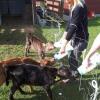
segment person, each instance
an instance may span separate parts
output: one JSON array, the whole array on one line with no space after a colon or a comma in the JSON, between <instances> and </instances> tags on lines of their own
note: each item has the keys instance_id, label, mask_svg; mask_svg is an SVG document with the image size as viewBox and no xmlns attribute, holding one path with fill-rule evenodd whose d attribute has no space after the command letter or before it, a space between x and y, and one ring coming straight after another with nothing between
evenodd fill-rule
<instances>
[{"instance_id":1,"label":"person","mask_svg":"<svg viewBox=\"0 0 100 100\"><path fill-rule=\"evenodd\" d=\"M74 49L71 52L68 58L69 65L70 67L70 71L72 75L73 76L77 75L77 68L79 65L78 61L81 55L83 50L87 48L88 42L89 33L88 32L88 22L87 11L87 7L84 1L85 0L66 0L66 1L68 5L69 11L70 11L68 23L65 31L59 42L63 41L62 42L62 45L59 52L62 54L65 52L66 46L69 42L70 40L71 45Z\"/></svg>"},{"instance_id":2,"label":"person","mask_svg":"<svg viewBox=\"0 0 100 100\"><path fill-rule=\"evenodd\" d=\"M86 67L90 67L88 66L92 63L90 63L90 58L95 54L97 50L100 50L100 32L95 39L92 45L92 46L89 51L84 60L82 63L84 65L85 63Z\"/></svg>"}]
</instances>

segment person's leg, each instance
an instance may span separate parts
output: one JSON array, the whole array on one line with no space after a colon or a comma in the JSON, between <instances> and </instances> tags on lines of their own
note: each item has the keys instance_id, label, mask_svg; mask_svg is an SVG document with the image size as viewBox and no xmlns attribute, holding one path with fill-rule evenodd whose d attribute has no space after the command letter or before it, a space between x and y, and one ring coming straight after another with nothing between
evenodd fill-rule
<instances>
[{"instance_id":1,"label":"person's leg","mask_svg":"<svg viewBox=\"0 0 100 100\"><path fill-rule=\"evenodd\" d=\"M86 48L87 44L83 42L78 43L76 46L75 46L73 51L71 53L68 59L69 64L71 72L72 72L72 76L74 76L76 77L77 75L78 71L77 73L77 69L79 66L80 63L81 65L81 58L80 60L82 52L85 48ZM76 75L76 76L75 76L75 75Z\"/></svg>"},{"instance_id":2,"label":"person's leg","mask_svg":"<svg viewBox=\"0 0 100 100\"><path fill-rule=\"evenodd\" d=\"M75 53L77 53L73 50L70 54L69 58L68 59L69 64L70 68L70 70L76 71L75 70L77 69L78 65L78 58L77 58Z\"/></svg>"},{"instance_id":3,"label":"person's leg","mask_svg":"<svg viewBox=\"0 0 100 100\"><path fill-rule=\"evenodd\" d=\"M70 55L68 59L69 65L70 67L69 68L71 75L71 77L75 78L79 76L79 74L77 70L77 69L79 65L79 60L81 53L80 51L80 54L77 50L73 50Z\"/></svg>"}]
</instances>

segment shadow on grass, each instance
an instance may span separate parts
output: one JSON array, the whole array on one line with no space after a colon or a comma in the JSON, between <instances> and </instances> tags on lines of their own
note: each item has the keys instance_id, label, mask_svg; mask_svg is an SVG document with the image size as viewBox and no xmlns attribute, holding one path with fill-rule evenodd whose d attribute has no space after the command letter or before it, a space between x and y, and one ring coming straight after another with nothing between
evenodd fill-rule
<instances>
[{"instance_id":1,"label":"shadow on grass","mask_svg":"<svg viewBox=\"0 0 100 100\"><path fill-rule=\"evenodd\" d=\"M54 100L90 100L90 96L93 92L92 88L89 83L91 81L87 80L82 80L81 83L81 85L79 81L72 81L74 82L63 84L65 83L59 83L52 87L53 99ZM42 91L38 91L34 93L36 94L35 95L31 97L27 98L21 98L15 100L48 100L49 99L44 91L40 92Z\"/></svg>"},{"instance_id":2,"label":"shadow on grass","mask_svg":"<svg viewBox=\"0 0 100 100\"><path fill-rule=\"evenodd\" d=\"M53 86L52 90L53 96L53 100L85 100L87 99L83 99L88 95L84 94L86 93L86 90L81 90L81 93L78 89L79 85L78 82L75 82L66 84L61 83L63 84L58 84L54 86ZM28 97L21 97L14 99L17 100L48 100L49 99L44 91L40 92L42 91L39 91L35 92L37 91L33 92L36 94L31 95L26 96Z\"/></svg>"},{"instance_id":3,"label":"shadow on grass","mask_svg":"<svg viewBox=\"0 0 100 100\"><path fill-rule=\"evenodd\" d=\"M31 26L20 26L22 25L15 26L17 25L13 26L9 26L3 25L5 26L1 26L0 29L0 45L14 45L25 44L26 33L31 32L32 33L41 39L45 42L46 40L42 33L43 33L40 27L36 27L35 25L34 28L31 24Z\"/></svg>"},{"instance_id":4,"label":"shadow on grass","mask_svg":"<svg viewBox=\"0 0 100 100\"><path fill-rule=\"evenodd\" d=\"M98 76L94 78L92 75L88 76L87 74L84 79L84 76L81 80L80 82L80 80L74 81L70 83L65 83L67 84L62 83L54 87L52 91L53 91L54 96L54 100L90 100L91 94L94 93L94 89L95 90L90 84L92 81L93 80L95 79L95 81L97 77L98 78L97 82L99 87L100 82L99 75L100 75L99 73ZM100 96L99 94L97 97L98 98L100 97ZM100 99L96 99L98 100Z\"/></svg>"},{"instance_id":5,"label":"shadow on grass","mask_svg":"<svg viewBox=\"0 0 100 100\"><path fill-rule=\"evenodd\" d=\"M32 93L30 93L26 95L24 95L28 97L23 97L15 98L15 100L42 100L40 99L44 100L48 100L48 98L45 91L43 90L36 91L36 90Z\"/></svg>"},{"instance_id":6,"label":"shadow on grass","mask_svg":"<svg viewBox=\"0 0 100 100\"><path fill-rule=\"evenodd\" d=\"M93 87L89 84L92 80L92 76L91 75L91 79L86 79L88 78L87 74L84 79L84 76L81 81L81 83L79 80L71 82L72 83L65 83L67 84L63 83L58 83L54 85L51 87L53 95L53 100L90 100L90 96L94 91ZM26 95L23 95L18 92L17 94L16 92L15 100L46 100L50 99L48 98L46 93L43 89L42 90L40 86L40 88L35 88L35 86L33 92L30 96L30 94ZM99 100L100 95L98 95L97 97L98 99L96 100ZM100 81L99 79L98 81L98 85L99 85ZM1 100L5 100L7 99L3 99ZM6 96L8 94L7 92Z\"/></svg>"},{"instance_id":7,"label":"shadow on grass","mask_svg":"<svg viewBox=\"0 0 100 100\"><path fill-rule=\"evenodd\" d=\"M83 98L87 97L88 96L83 92L86 92L86 88L85 90L86 87L84 87L84 89L80 91L79 90L79 82L74 82L65 84L64 83L59 85L60 86L55 87L53 95L54 94L55 94L54 99L55 100L87 100ZM84 93L84 95L82 94ZM85 82L84 83L85 85ZM56 90L57 90L57 91L56 92Z\"/></svg>"}]
</instances>

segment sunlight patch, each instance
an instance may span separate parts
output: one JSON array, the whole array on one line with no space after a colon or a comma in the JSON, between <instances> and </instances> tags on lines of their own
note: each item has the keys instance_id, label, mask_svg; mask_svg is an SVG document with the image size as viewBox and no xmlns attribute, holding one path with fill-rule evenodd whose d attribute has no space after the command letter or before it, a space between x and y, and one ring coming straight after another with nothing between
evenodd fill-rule
<instances>
[{"instance_id":1,"label":"sunlight patch","mask_svg":"<svg viewBox=\"0 0 100 100\"><path fill-rule=\"evenodd\" d=\"M5 29L1 29L0 33L4 33L5 31Z\"/></svg>"},{"instance_id":2,"label":"sunlight patch","mask_svg":"<svg viewBox=\"0 0 100 100\"><path fill-rule=\"evenodd\" d=\"M11 29L11 33L12 32L16 31L16 29Z\"/></svg>"},{"instance_id":3,"label":"sunlight patch","mask_svg":"<svg viewBox=\"0 0 100 100\"><path fill-rule=\"evenodd\" d=\"M25 29L20 29L20 32L24 33L25 31Z\"/></svg>"}]
</instances>

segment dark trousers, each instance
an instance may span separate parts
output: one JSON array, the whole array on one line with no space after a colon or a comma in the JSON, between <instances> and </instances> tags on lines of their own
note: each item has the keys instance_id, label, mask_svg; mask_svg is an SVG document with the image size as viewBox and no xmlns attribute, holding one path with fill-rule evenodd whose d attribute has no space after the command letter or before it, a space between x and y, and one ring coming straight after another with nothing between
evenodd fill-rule
<instances>
[{"instance_id":1,"label":"dark trousers","mask_svg":"<svg viewBox=\"0 0 100 100\"><path fill-rule=\"evenodd\" d=\"M79 63L81 63L80 56L81 58L82 50L83 52L85 48L86 50L87 45L87 42L77 42L77 43L73 45L72 43L72 45L74 48L73 52L72 50L68 58L68 62L70 67L70 70L74 71L77 70L78 66L79 68Z\"/></svg>"}]
</instances>

